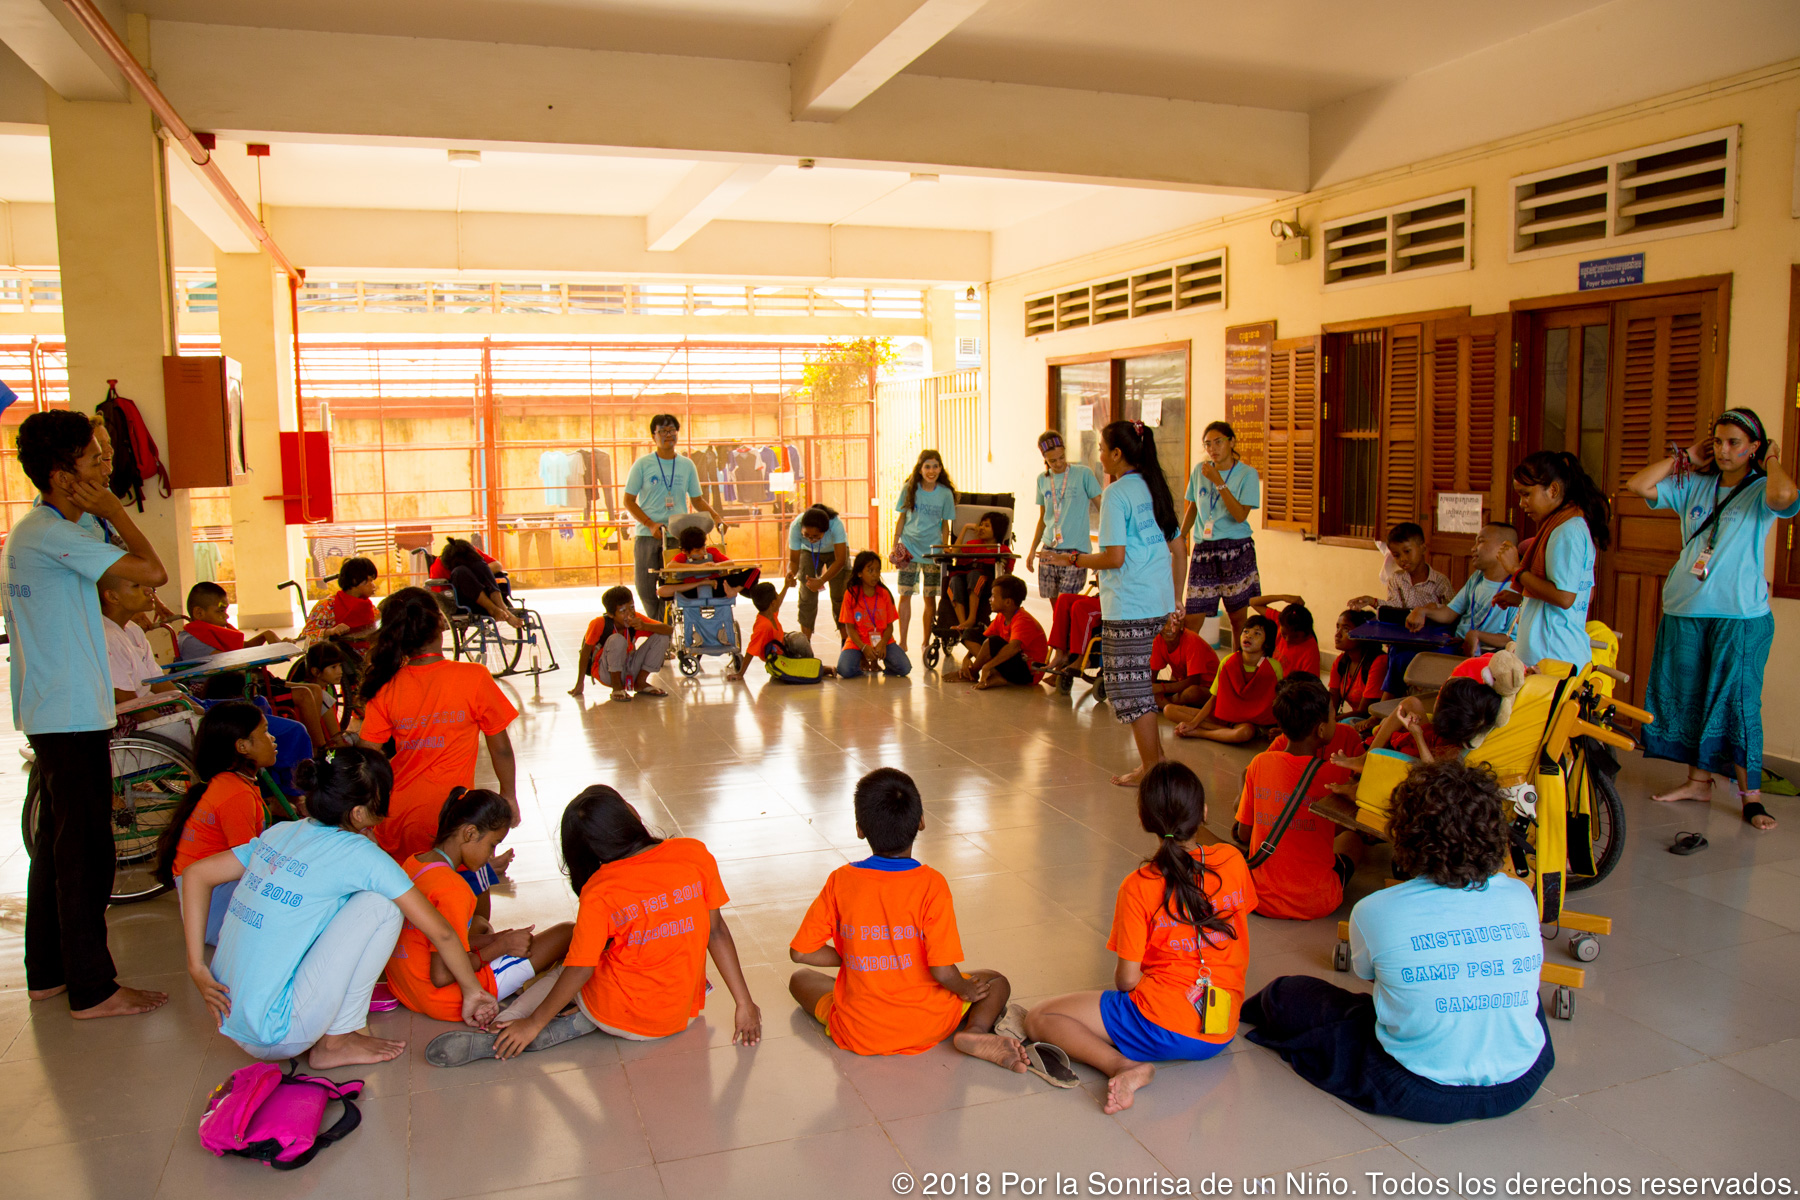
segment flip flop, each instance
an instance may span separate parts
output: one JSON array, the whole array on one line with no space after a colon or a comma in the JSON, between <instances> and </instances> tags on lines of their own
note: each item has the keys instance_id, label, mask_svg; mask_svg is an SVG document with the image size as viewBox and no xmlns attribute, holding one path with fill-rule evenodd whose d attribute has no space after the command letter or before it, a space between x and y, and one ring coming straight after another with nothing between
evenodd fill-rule
<instances>
[{"instance_id":1,"label":"flip flop","mask_svg":"<svg viewBox=\"0 0 1800 1200\"><path fill-rule=\"evenodd\" d=\"M641 697L658 698L662 698L667 696L669 692L654 686L646 686L636 690L635 695Z\"/></svg>"},{"instance_id":2,"label":"flip flop","mask_svg":"<svg viewBox=\"0 0 1800 1200\"><path fill-rule=\"evenodd\" d=\"M465 1029L446 1032L433 1039L427 1048L425 1056L430 1065L442 1067L458 1067L475 1061L495 1058L496 1033ZM586 1031L576 1026L577 1009L569 1009L553 1017L526 1048L527 1053L549 1048L583 1035Z\"/></svg>"},{"instance_id":3,"label":"flip flop","mask_svg":"<svg viewBox=\"0 0 1800 1200\"><path fill-rule=\"evenodd\" d=\"M370 1013L385 1013L396 1009L401 1005L385 982L378 982L373 989L369 1009Z\"/></svg>"},{"instance_id":4,"label":"flip flop","mask_svg":"<svg viewBox=\"0 0 1800 1200\"><path fill-rule=\"evenodd\" d=\"M1024 1043L1029 1041L1025 1029L1026 1009L1020 1004L1009 1004L1003 1014L994 1024L994 1032L1002 1036L1009 1037Z\"/></svg>"},{"instance_id":5,"label":"flip flop","mask_svg":"<svg viewBox=\"0 0 1800 1200\"><path fill-rule=\"evenodd\" d=\"M1672 854L1686 856L1694 854L1705 848L1709 845L1708 840L1702 835L1696 832L1684 832L1679 833L1674 843L1667 850Z\"/></svg>"},{"instance_id":6,"label":"flip flop","mask_svg":"<svg viewBox=\"0 0 1800 1200\"><path fill-rule=\"evenodd\" d=\"M629 692L621 690L616 690L611 693L610 700L617 702L628 702L633 698Z\"/></svg>"},{"instance_id":7,"label":"flip flop","mask_svg":"<svg viewBox=\"0 0 1800 1200\"><path fill-rule=\"evenodd\" d=\"M1065 1089L1078 1087L1080 1081L1073 1069L1068 1056L1061 1048L1046 1042L1028 1042L1024 1046L1029 1072L1042 1078L1055 1087Z\"/></svg>"}]
</instances>

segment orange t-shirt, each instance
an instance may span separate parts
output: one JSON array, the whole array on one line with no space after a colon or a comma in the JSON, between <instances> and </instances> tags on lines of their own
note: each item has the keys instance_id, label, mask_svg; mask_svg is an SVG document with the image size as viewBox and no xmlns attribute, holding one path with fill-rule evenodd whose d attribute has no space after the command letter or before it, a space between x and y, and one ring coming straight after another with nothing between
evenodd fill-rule
<instances>
[{"instance_id":1,"label":"orange t-shirt","mask_svg":"<svg viewBox=\"0 0 1800 1200\"><path fill-rule=\"evenodd\" d=\"M1197 634L1184 628L1181 632L1173 649L1169 648L1166 639L1159 633L1152 646L1150 669L1154 676L1166 667L1171 670L1171 679L1177 681L1196 676L1200 677L1204 685L1210 686L1220 668L1216 650Z\"/></svg>"},{"instance_id":2,"label":"orange t-shirt","mask_svg":"<svg viewBox=\"0 0 1800 1200\"><path fill-rule=\"evenodd\" d=\"M1048 638L1041 624L1022 608L1015 611L1010 620L996 613L984 635L990 637L998 636L1008 641L1017 639L1021 644L1021 655L1032 668L1033 682L1041 681L1043 672L1039 669L1049 658Z\"/></svg>"},{"instance_id":3,"label":"orange t-shirt","mask_svg":"<svg viewBox=\"0 0 1800 1200\"><path fill-rule=\"evenodd\" d=\"M259 789L234 771L225 771L213 777L182 828L171 872L178 878L193 862L247 843L261 834L266 826L266 812Z\"/></svg>"},{"instance_id":4,"label":"orange t-shirt","mask_svg":"<svg viewBox=\"0 0 1800 1200\"><path fill-rule=\"evenodd\" d=\"M1297 672L1307 672L1316 676L1320 674L1321 654L1316 638L1308 637L1298 642L1290 642L1284 632L1278 635L1274 658L1282 665L1284 678Z\"/></svg>"},{"instance_id":5,"label":"orange t-shirt","mask_svg":"<svg viewBox=\"0 0 1800 1200\"><path fill-rule=\"evenodd\" d=\"M922 1053L952 1034L963 1017L964 1003L932 977L929 967L957 965L963 954L948 884L939 871L911 860L873 857L834 870L805 916L790 946L804 954L831 943L843 961L836 978L827 1028L836 1044L857 1054L874 1055Z\"/></svg>"},{"instance_id":6,"label":"orange t-shirt","mask_svg":"<svg viewBox=\"0 0 1800 1200\"><path fill-rule=\"evenodd\" d=\"M1309 920L1331 914L1342 901L1343 886L1336 873L1333 843L1339 826L1310 812L1309 804L1326 794L1329 783L1351 781L1352 772L1328 763L1329 754L1341 752L1354 755L1361 752L1361 740L1347 725L1339 725L1330 746L1324 751L1328 762L1316 772L1305 798L1272 856L1253 871L1259 916ZM1248 767L1235 820L1251 827L1250 847L1259 848L1297 786L1309 760L1284 749L1257 754Z\"/></svg>"},{"instance_id":7,"label":"orange t-shirt","mask_svg":"<svg viewBox=\"0 0 1800 1200\"><path fill-rule=\"evenodd\" d=\"M1164 876L1148 864L1127 876L1118 889L1114 917L1107 948L1123 959L1140 963L1144 977L1128 995L1145 1018L1171 1033L1217 1043L1228 1042L1235 1034L1244 993L1248 953L1247 915L1257 903L1257 890L1242 854L1233 846L1213 844L1191 852L1208 868L1203 887L1216 912L1230 921L1235 935L1228 940L1210 931L1203 936L1171 915L1164 903ZM1200 1015L1186 997L1198 978L1203 963L1215 985L1230 995L1230 1027L1225 1034L1203 1035Z\"/></svg>"},{"instance_id":8,"label":"orange t-shirt","mask_svg":"<svg viewBox=\"0 0 1800 1200\"><path fill-rule=\"evenodd\" d=\"M431 848L442 808L452 788L472 786L480 738L504 730L518 713L482 664L446 660L406 666L368 703L360 737L378 745L393 737L398 745L392 761L394 784L388 815L373 831L374 839L398 861Z\"/></svg>"},{"instance_id":9,"label":"orange t-shirt","mask_svg":"<svg viewBox=\"0 0 1800 1200\"><path fill-rule=\"evenodd\" d=\"M764 613L759 612L755 619L751 636L746 649L747 656L753 661L762 661L766 648L772 644L780 647L784 634L778 620Z\"/></svg>"},{"instance_id":10,"label":"orange t-shirt","mask_svg":"<svg viewBox=\"0 0 1800 1200\"><path fill-rule=\"evenodd\" d=\"M1277 687L1282 675L1281 667L1274 659L1264 658L1248 673L1244 670L1241 654L1233 653L1223 661L1211 687L1216 700L1212 716L1217 720L1228 723L1250 723L1260 726L1269 726L1275 723L1272 705Z\"/></svg>"},{"instance_id":11,"label":"orange t-shirt","mask_svg":"<svg viewBox=\"0 0 1800 1200\"><path fill-rule=\"evenodd\" d=\"M596 968L579 995L587 1015L597 1023L646 1037L659 1037L681 1031L703 1009L707 987L705 961L710 934L710 913L728 902L714 858L700 840L675 837L631 857L606 864L593 874L580 893L576 927L564 965Z\"/></svg>"},{"instance_id":12,"label":"orange t-shirt","mask_svg":"<svg viewBox=\"0 0 1800 1200\"><path fill-rule=\"evenodd\" d=\"M410 921L404 924L384 975L391 991L407 1008L437 1020L456 1022L462 1021L462 991L454 982L439 988L430 982L430 961L436 946ZM400 864L415 886L452 927L465 951L469 949L468 929L476 909L477 898L464 879L439 858L424 863L414 854ZM493 994L497 986L491 967L483 965L476 974L484 989Z\"/></svg>"}]
</instances>

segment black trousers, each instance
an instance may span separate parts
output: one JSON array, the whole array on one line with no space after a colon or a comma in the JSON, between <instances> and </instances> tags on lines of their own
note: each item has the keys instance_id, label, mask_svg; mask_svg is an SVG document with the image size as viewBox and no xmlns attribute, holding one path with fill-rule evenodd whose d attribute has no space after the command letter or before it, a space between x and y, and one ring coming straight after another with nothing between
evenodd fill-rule
<instances>
[{"instance_id":1,"label":"black trousers","mask_svg":"<svg viewBox=\"0 0 1800 1200\"><path fill-rule=\"evenodd\" d=\"M996 672L1011 684L1030 687L1033 683L1031 667L1022 653L998 664ZM991 657L1003 650L1008 643L1008 639L995 635L986 638L985 643Z\"/></svg>"},{"instance_id":2,"label":"black trousers","mask_svg":"<svg viewBox=\"0 0 1800 1200\"><path fill-rule=\"evenodd\" d=\"M115 965L108 949L106 916L115 869L109 730L26 735L35 755L41 793L36 840L28 875L25 958L28 988L43 990L67 984L70 1009L79 1011L102 1003L117 990Z\"/></svg>"}]
</instances>

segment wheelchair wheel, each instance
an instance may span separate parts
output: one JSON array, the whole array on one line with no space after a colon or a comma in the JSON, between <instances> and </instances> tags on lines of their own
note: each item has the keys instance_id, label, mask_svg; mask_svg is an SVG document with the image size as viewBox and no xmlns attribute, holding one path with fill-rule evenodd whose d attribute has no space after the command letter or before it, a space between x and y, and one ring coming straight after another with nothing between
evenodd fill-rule
<instances>
[{"instance_id":1,"label":"wheelchair wheel","mask_svg":"<svg viewBox=\"0 0 1800 1200\"><path fill-rule=\"evenodd\" d=\"M1575 891L1593 886L1608 876L1622 856L1626 833L1626 813L1612 776L1606 771L1587 761L1584 753L1579 776L1586 782L1588 808L1592 819L1592 848L1595 870L1592 876L1571 874L1568 880L1568 890Z\"/></svg>"},{"instance_id":2,"label":"wheelchair wheel","mask_svg":"<svg viewBox=\"0 0 1800 1200\"><path fill-rule=\"evenodd\" d=\"M113 834L115 849L115 874L111 892L111 903L122 904L149 900L171 889L153 878L158 840L190 788L204 787L188 755L179 745L150 734L114 739L110 746L113 772ZM21 821L21 833L28 854L34 852L42 800L40 778L35 764L30 775Z\"/></svg>"},{"instance_id":3,"label":"wheelchair wheel","mask_svg":"<svg viewBox=\"0 0 1800 1200\"><path fill-rule=\"evenodd\" d=\"M923 652L923 663L926 669L935 669L940 661L942 650L941 643L937 637L928 635L925 641Z\"/></svg>"},{"instance_id":4,"label":"wheelchair wheel","mask_svg":"<svg viewBox=\"0 0 1800 1200\"><path fill-rule=\"evenodd\" d=\"M701 659L699 655L690 651L682 650L677 653L678 666L682 674L690 677L697 676L701 666Z\"/></svg>"}]
</instances>

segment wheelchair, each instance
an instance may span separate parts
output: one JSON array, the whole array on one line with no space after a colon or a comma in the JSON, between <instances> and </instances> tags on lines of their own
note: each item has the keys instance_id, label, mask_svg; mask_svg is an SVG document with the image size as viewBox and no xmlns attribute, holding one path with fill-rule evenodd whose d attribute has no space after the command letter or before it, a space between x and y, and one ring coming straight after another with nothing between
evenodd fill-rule
<instances>
[{"instance_id":1,"label":"wheelchair","mask_svg":"<svg viewBox=\"0 0 1800 1200\"><path fill-rule=\"evenodd\" d=\"M1008 518L1009 530L997 545L976 547L935 544L924 562L940 566L943 575L932 627L924 632L923 663L926 669L933 669L967 638L981 638L991 618L992 583L1000 574L1011 573L1019 557L1011 548L1014 532L1010 527L1016 500L1012 493L960 493L953 522L953 534L996 510ZM953 572L978 572L987 581L974 605L974 625L970 631L958 629L952 591Z\"/></svg>"},{"instance_id":2,"label":"wheelchair","mask_svg":"<svg viewBox=\"0 0 1800 1200\"><path fill-rule=\"evenodd\" d=\"M672 627L671 642L681 674L691 677L698 675L704 656L728 655L733 673L743 671L746 660L742 650L743 642L735 614L735 599L720 594L708 583L692 590L666 596L661 619ZM667 526L664 548L665 560L657 575L664 585L678 583L695 574L719 574L752 566L729 561L687 564L671 564L667 556L679 550L678 536L687 528L698 528L710 534L715 524L706 513L687 513L676 518Z\"/></svg>"},{"instance_id":3,"label":"wheelchair","mask_svg":"<svg viewBox=\"0 0 1800 1200\"><path fill-rule=\"evenodd\" d=\"M515 595L507 595L507 607L524 622L519 629L503 624L487 612L462 605L451 582L445 579L427 579L426 584L446 613L452 637L451 655L455 660L482 663L495 679L518 674L538 675L559 669L554 647L540 615Z\"/></svg>"}]
</instances>

